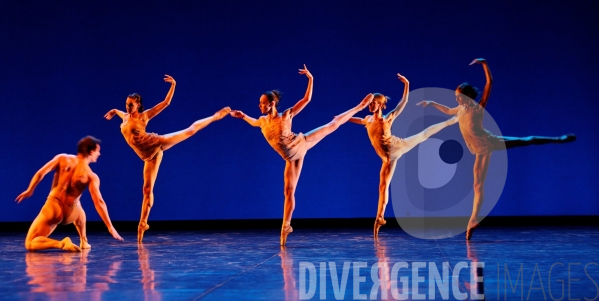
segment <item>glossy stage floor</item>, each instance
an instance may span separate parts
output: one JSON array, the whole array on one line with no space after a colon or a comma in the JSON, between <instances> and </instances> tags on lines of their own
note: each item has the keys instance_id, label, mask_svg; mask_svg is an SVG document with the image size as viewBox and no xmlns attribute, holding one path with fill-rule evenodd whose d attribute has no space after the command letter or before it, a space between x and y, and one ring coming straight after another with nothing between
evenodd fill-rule
<instances>
[{"instance_id":1,"label":"glossy stage floor","mask_svg":"<svg viewBox=\"0 0 599 301\"><path fill-rule=\"evenodd\" d=\"M107 233L93 232L88 237L94 249L81 253L67 253L58 251L26 252L23 246L25 233L1 233L0 260L0 298L32 300L246 300L358 300L433 299L437 300L480 299L483 294L486 300L559 300L563 295L564 300L595 300L599 292L599 227L481 227L468 245L463 234L453 238L428 240L411 237L399 228L383 227L378 242L374 241L370 229L297 229L290 235L287 247L282 250L278 245L278 232L273 230L223 231L148 231L143 247L136 244L134 233L124 233L125 243L114 241ZM69 226L63 226L63 230L53 236L61 239L66 233L76 241L76 232ZM442 271L445 262L447 275Z\"/></svg>"}]
</instances>

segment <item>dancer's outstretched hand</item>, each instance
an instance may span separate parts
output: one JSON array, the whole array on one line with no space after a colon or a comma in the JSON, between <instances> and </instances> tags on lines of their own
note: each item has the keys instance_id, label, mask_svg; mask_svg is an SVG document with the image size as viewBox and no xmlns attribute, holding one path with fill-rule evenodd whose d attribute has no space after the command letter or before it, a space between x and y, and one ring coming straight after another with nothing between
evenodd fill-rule
<instances>
[{"instance_id":1,"label":"dancer's outstretched hand","mask_svg":"<svg viewBox=\"0 0 599 301\"><path fill-rule=\"evenodd\" d=\"M402 74L397 73L398 79L404 83L406 84L410 84L409 83L408 79L404 76L400 75Z\"/></svg>"},{"instance_id":2,"label":"dancer's outstretched hand","mask_svg":"<svg viewBox=\"0 0 599 301\"><path fill-rule=\"evenodd\" d=\"M109 232L113 237L115 239L120 241L124 241L124 240L118 233L114 227L113 228L109 230Z\"/></svg>"},{"instance_id":3,"label":"dancer's outstretched hand","mask_svg":"<svg viewBox=\"0 0 599 301\"><path fill-rule=\"evenodd\" d=\"M172 76L165 74L165 76L164 81L172 84L173 85L177 84L176 83L176 82Z\"/></svg>"},{"instance_id":4,"label":"dancer's outstretched hand","mask_svg":"<svg viewBox=\"0 0 599 301\"><path fill-rule=\"evenodd\" d=\"M233 110L228 113L233 117L238 118L242 118L246 115L241 111L237 110Z\"/></svg>"},{"instance_id":5,"label":"dancer's outstretched hand","mask_svg":"<svg viewBox=\"0 0 599 301\"><path fill-rule=\"evenodd\" d=\"M363 109L369 105L372 101L374 97L375 96L371 93L369 93L361 102L359 105L360 108Z\"/></svg>"},{"instance_id":6,"label":"dancer's outstretched hand","mask_svg":"<svg viewBox=\"0 0 599 301\"><path fill-rule=\"evenodd\" d=\"M223 118L231 112L231 111L230 107L225 107L214 114L215 119L218 120L222 119Z\"/></svg>"},{"instance_id":7,"label":"dancer's outstretched hand","mask_svg":"<svg viewBox=\"0 0 599 301\"><path fill-rule=\"evenodd\" d=\"M474 59L469 65L480 64L486 63L486 60L483 58L476 58L478 59Z\"/></svg>"},{"instance_id":8,"label":"dancer's outstretched hand","mask_svg":"<svg viewBox=\"0 0 599 301\"><path fill-rule=\"evenodd\" d=\"M107 120L111 120L112 118L116 113L114 109L109 111L104 115L105 120L106 119Z\"/></svg>"},{"instance_id":9,"label":"dancer's outstretched hand","mask_svg":"<svg viewBox=\"0 0 599 301\"><path fill-rule=\"evenodd\" d=\"M309 78L313 78L312 74L309 72L305 64L304 65L304 69L299 69L299 74L304 74Z\"/></svg>"},{"instance_id":10,"label":"dancer's outstretched hand","mask_svg":"<svg viewBox=\"0 0 599 301\"><path fill-rule=\"evenodd\" d=\"M32 194L33 196L33 191L26 190L18 196L15 200L18 204L19 203L26 198L29 198Z\"/></svg>"},{"instance_id":11,"label":"dancer's outstretched hand","mask_svg":"<svg viewBox=\"0 0 599 301\"><path fill-rule=\"evenodd\" d=\"M424 107L428 106L432 104L432 101L430 101L424 100L420 102L415 105Z\"/></svg>"}]
</instances>

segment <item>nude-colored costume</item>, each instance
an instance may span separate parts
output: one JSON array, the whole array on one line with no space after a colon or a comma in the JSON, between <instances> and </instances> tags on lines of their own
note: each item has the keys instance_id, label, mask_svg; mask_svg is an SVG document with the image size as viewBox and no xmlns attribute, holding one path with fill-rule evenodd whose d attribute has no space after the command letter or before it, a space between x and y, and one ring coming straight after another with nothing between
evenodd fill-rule
<instances>
[{"instance_id":1,"label":"nude-colored costume","mask_svg":"<svg viewBox=\"0 0 599 301\"><path fill-rule=\"evenodd\" d=\"M475 105L468 107L464 105L461 105L457 115L460 116L459 123L459 127L469 151L473 154L487 154L497 150L506 149L503 137L494 135L483 127L482 123L484 115L484 108L476 103Z\"/></svg>"},{"instance_id":2,"label":"nude-colored costume","mask_svg":"<svg viewBox=\"0 0 599 301\"><path fill-rule=\"evenodd\" d=\"M139 157L144 161L148 161L154 158L155 155L161 150L162 142L162 136L152 133L147 133L145 130L146 125L141 121L129 118L124 118L123 122L121 125L121 131L126 141Z\"/></svg>"},{"instance_id":3,"label":"nude-colored costume","mask_svg":"<svg viewBox=\"0 0 599 301\"><path fill-rule=\"evenodd\" d=\"M80 207L80 203L79 198L75 199L71 204L68 199L62 200L55 196L50 195L47 199L43 207L42 206L41 212L48 220L57 222L61 224L66 225L71 223L77 219L80 213L77 207ZM58 205L58 208L54 207Z\"/></svg>"},{"instance_id":4,"label":"nude-colored costume","mask_svg":"<svg viewBox=\"0 0 599 301\"><path fill-rule=\"evenodd\" d=\"M291 131L292 118L290 115L289 110L272 119L264 118L264 122L261 123L261 130L268 143L281 155L284 160L288 161L292 161L300 159L304 157L307 151L306 141L303 133L296 134Z\"/></svg>"},{"instance_id":5,"label":"nude-colored costume","mask_svg":"<svg viewBox=\"0 0 599 301\"><path fill-rule=\"evenodd\" d=\"M381 158L385 162L397 160L404 154L404 147L405 143L404 140L391 134L391 129L393 120L390 118L386 121L384 117L381 121L376 119L373 116L367 117L365 126L370 140L376 152Z\"/></svg>"}]
</instances>

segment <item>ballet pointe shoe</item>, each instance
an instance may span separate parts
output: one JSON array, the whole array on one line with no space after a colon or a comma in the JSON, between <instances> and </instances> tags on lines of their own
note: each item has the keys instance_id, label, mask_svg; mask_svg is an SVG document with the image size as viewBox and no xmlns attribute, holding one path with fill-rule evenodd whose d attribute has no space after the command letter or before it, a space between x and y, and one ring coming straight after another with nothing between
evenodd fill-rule
<instances>
[{"instance_id":1,"label":"ballet pointe shoe","mask_svg":"<svg viewBox=\"0 0 599 301\"><path fill-rule=\"evenodd\" d=\"M380 227L386 224L386 221L382 218L384 217L377 217L376 221L375 219L374 230L374 237L377 238L378 238L378 234Z\"/></svg>"},{"instance_id":2,"label":"ballet pointe shoe","mask_svg":"<svg viewBox=\"0 0 599 301\"><path fill-rule=\"evenodd\" d=\"M468 242L471 238L473 234L474 230L476 230L477 227L478 229L479 223L472 223L470 222L467 228L466 235L466 239Z\"/></svg>"},{"instance_id":3,"label":"ballet pointe shoe","mask_svg":"<svg viewBox=\"0 0 599 301\"><path fill-rule=\"evenodd\" d=\"M280 246L283 246L283 248L286 244L287 236L291 233L293 232L293 228L290 225L290 223L286 223L284 227L281 230L280 242Z\"/></svg>"},{"instance_id":4,"label":"ballet pointe shoe","mask_svg":"<svg viewBox=\"0 0 599 301\"><path fill-rule=\"evenodd\" d=\"M138 233L137 237L138 239L138 243L140 243L142 242L145 231L146 231L150 228L146 221L141 221L138 226Z\"/></svg>"}]
</instances>

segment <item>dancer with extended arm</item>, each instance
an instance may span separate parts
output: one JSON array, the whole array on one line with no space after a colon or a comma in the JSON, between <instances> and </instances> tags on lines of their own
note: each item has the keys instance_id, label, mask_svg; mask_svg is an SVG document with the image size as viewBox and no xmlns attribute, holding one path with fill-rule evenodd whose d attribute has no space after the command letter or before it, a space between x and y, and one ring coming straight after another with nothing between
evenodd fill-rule
<instances>
[{"instance_id":1,"label":"dancer with extended arm","mask_svg":"<svg viewBox=\"0 0 599 301\"><path fill-rule=\"evenodd\" d=\"M180 131L164 135L158 135L154 133L146 133L146 127L149 121L167 107L170 103L174 93L176 84L175 80L170 75L165 75L165 82L172 83L165 100L148 110L144 110L141 96L136 93L129 95L126 100L126 113L115 109L109 111L104 117L109 121L114 115L118 115L123 121L121 124L121 131L126 141L139 157L144 161L144 171L143 200L140 221L138 228L138 242L142 242L145 231L149 229L148 220L149 214L154 202L153 190L160 165L163 156L163 152L192 136L200 130L214 121L220 120L230 112L230 108L226 107L218 111L212 116L196 121L189 127Z\"/></svg>"},{"instance_id":2,"label":"dancer with extended arm","mask_svg":"<svg viewBox=\"0 0 599 301\"><path fill-rule=\"evenodd\" d=\"M49 249L60 249L68 251L79 251L91 248L86 238L86 216L80 203L81 194L88 187L96 209L108 229L109 233L117 240L123 240L112 225L107 208L99 189L100 179L89 167L89 163L95 163L100 155L100 149L99 140L91 136L87 136L79 141L77 155L59 154L37 171L32 179L28 188L16 198L17 204L33 195L35 189L48 172L54 171L54 176L50 193L46 202L28 230L25 245L26 249L30 251ZM54 231L58 224L69 224L73 222L80 236L80 247L72 243L71 239L67 237L60 241L48 237Z\"/></svg>"},{"instance_id":3,"label":"dancer with extended arm","mask_svg":"<svg viewBox=\"0 0 599 301\"><path fill-rule=\"evenodd\" d=\"M543 137L539 136L517 137L497 136L491 133L483 127L482 122L486 105L491 91L493 80L489 67L485 59L480 58L472 61L470 65L477 64L481 64L484 70L486 77L486 84L481 98L479 102L474 101L478 95L478 90L467 82L459 85L455 93L458 107L450 108L432 101L423 101L417 104L425 107L430 105L446 114L459 116L459 127L468 148L471 153L476 156L473 170L474 176L474 197L473 208L467 228L466 239L469 240L478 225L477 217L482 205L484 198L484 184L487 173L491 155L493 151L506 149L516 147L554 143L562 143L571 142L576 140L576 136L572 134L565 135L557 137Z\"/></svg>"},{"instance_id":4,"label":"dancer with extended arm","mask_svg":"<svg viewBox=\"0 0 599 301\"><path fill-rule=\"evenodd\" d=\"M380 174L379 195L378 208L374 226L374 236L377 237L380 227L386 224L384 217L385 210L388 203L389 195L389 186L394 173L397 161L401 156L409 151L413 148L444 128L457 122L457 116L444 122L432 125L419 133L404 139L392 135L391 130L393 122L403 110L408 101L409 93L409 81L403 76L397 73L398 79L404 83L404 91L402 99L394 109L386 114L382 114L389 97L375 92L373 101L369 104L369 109L373 114L363 118L352 117L349 122L365 125L369 138L376 152L383 160Z\"/></svg>"},{"instance_id":5,"label":"dancer with extended arm","mask_svg":"<svg viewBox=\"0 0 599 301\"><path fill-rule=\"evenodd\" d=\"M254 127L260 127L267 141L282 157L286 162L284 174L284 192L285 198L283 220L280 238L280 244L285 246L287 237L293 230L290 224L295 205L295 192L306 153L325 137L333 132L343 124L348 121L350 117L367 106L374 97L370 94L366 96L359 105L337 116L330 122L305 134L301 133L296 134L291 131L292 119L311 101L313 86L313 77L304 64L304 69L299 69L299 73L308 76L308 86L304 97L293 106L281 113L277 110L281 95L277 90L268 91L261 95L259 102L260 112L265 115L255 119L248 116L240 111L231 111L232 117L241 118Z\"/></svg>"}]
</instances>

